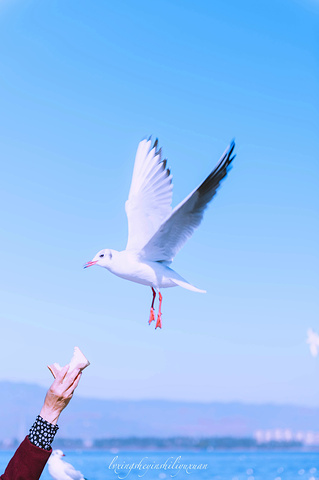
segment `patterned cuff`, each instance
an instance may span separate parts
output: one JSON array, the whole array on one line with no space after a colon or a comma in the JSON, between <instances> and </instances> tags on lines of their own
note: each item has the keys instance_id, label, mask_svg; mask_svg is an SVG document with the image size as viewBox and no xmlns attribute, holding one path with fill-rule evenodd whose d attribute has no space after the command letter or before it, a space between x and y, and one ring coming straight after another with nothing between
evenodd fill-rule
<instances>
[{"instance_id":1,"label":"patterned cuff","mask_svg":"<svg viewBox=\"0 0 319 480\"><path fill-rule=\"evenodd\" d=\"M39 415L38 415L32 427L31 428L28 436L31 443L32 443L36 446L46 450L51 450L51 444L57 431L59 427L50 423L45 420Z\"/></svg>"}]
</instances>

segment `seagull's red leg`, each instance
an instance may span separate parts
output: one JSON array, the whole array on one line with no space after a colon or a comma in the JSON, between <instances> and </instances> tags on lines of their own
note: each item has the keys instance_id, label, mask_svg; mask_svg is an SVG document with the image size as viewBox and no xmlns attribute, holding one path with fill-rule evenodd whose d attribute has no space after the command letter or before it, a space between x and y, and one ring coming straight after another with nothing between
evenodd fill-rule
<instances>
[{"instance_id":1,"label":"seagull's red leg","mask_svg":"<svg viewBox=\"0 0 319 480\"><path fill-rule=\"evenodd\" d=\"M150 325L152 321L155 321L154 304L155 299L156 295L156 292L153 287L151 287L152 289L153 294L153 298L151 306L150 313L149 323Z\"/></svg>"},{"instance_id":2,"label":"seagull's red leg","mask_svg":"<svg viewBox=\"0 0 319 480\"><path fill-rule=\"evenodd\" d=\"M158 313L156 326L155 329L159 327L160 328L162 328L161 318L162 314L161 310L162 300L162 296L159 290L159 309Z\"/></svg>"}]
</instances>

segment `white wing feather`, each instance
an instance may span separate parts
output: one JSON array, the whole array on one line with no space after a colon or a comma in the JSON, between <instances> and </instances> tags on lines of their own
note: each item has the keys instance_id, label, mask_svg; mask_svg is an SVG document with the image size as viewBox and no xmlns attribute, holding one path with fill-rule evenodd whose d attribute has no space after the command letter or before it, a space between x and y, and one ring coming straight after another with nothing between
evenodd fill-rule
<instances>
[{"instance_id":1,"label":"white wing feather","mask_svg":"<svg viewBox=\"0 0 319 480\"><path fill-rule=\"evenodd\" d=\"M83 477L82 473L74 468L72 464L66 462L62 462L64 463L64 472L73 480L83 480L84 477Z\"/></svg>"},{"instance_id":2,"label":"white wing feather","mask_svg":"<svg viewBox=\"0 0 319 480\"><path fill-rule=\"evenodd\" d=\"M166 160L161 160L161 149L157 151L157 139L151 148L151 139L141 141L137 150L129 196L125 206L128 222L128 240L126 249L139 251L150 239L155 233L163 222L170 214L172 210L171 206L172 198L172 177L169 169L166 168Z\"/></svg>"},{"instance_id":3,"label":"white wing feather","mask_svg":"<svg viewBox=\"0 0 319 480\"><path fill-rule=\"evenodd\" d=\"M220 183L227 174L230 168L230 165L235 156L231 157L236 143L232 142L221 158L217 166L199 187L192 192L186 199L179 204L160 226L158 230L144 246L141 250L140 257L149 260L170 263L178 252L201 222L203 215L208 203L215 195Z\"/></svg>"}]
</instances>

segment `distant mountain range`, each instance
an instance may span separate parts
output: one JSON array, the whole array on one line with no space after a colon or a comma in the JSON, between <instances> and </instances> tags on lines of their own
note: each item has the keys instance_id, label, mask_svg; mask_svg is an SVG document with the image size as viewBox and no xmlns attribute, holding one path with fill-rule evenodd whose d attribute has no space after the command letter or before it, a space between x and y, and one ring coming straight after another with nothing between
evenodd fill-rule
<instances>
[{"instance_id":1,"label":"distant mountain range","mask_svg":"<svg viewBox=\"0 0 319 480\"><path fill-rule=\"evenodd\" d=\"M163 438L180 436L189 437L214 437L218 436L251 437L257 429L290 429L295 432L300 431L319 431L319 408L312 408L288 405L262 404L224 403L216 402L208 403L154 400L108 400L92 399L75 396L70 405L62 414L59 423L61 427L56 437L77 438L87 441L94 439L117 437L159 437ZM24 437L41 408L46 390L38 385L8 382L0 382L0 441Z\"/></svg>"}]
</instances>

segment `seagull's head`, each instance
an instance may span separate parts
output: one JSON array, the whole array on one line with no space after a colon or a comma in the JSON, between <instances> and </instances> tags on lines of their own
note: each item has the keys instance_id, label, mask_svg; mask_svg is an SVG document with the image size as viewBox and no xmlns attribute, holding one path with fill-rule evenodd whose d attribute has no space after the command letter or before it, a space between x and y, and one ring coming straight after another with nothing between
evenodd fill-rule
<instances>
[{"instance_id":1,"label":"seagull's head","mask_svg":"<svg viewBox=\"0 0 319 480\"><path fill-rule=\"evenodd\" d=\"M105 268L108 268L112 262L113 252L111 249L103 249L97 253L93 259L85 264L84 267L85 268L95 265L98 265Z\"/></svg>"},{"instance_id":2,"label":"seagull's head","mask_svg":"<svg viewBox=\"0 0 319 480\"><path fill-rule=\"evenodd\" d=\"M55 450L54 449L51 455L52 458L61 458L65 456L65 455L62 450L58 449Z\"/></svg>"}]
</instances>

